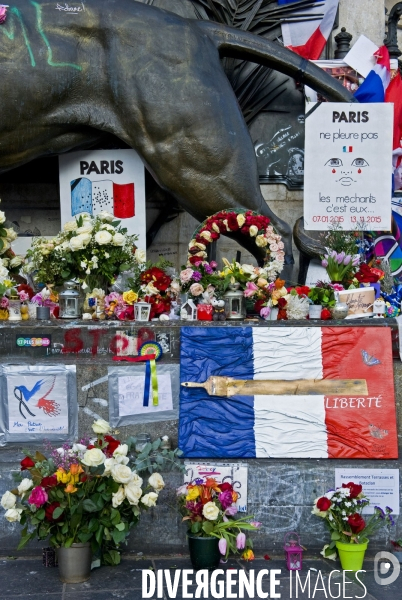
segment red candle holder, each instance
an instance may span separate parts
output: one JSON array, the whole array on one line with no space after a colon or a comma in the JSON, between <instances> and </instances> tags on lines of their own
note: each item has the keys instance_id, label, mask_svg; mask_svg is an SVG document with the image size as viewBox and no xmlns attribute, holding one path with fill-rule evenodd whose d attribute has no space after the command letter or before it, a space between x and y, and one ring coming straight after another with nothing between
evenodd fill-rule
<instances>
[{"instance_id":1,"label":"red candle holder","mask_svg":"<svg viewBox=\"0 0 402 600\"><path fill-rule=\"evenodd\" d=\"M197 319L203 321L212 321L213 319L213 309L212 305L206 304L198 304L197 307Z\"/></svg>"}]
</instances>

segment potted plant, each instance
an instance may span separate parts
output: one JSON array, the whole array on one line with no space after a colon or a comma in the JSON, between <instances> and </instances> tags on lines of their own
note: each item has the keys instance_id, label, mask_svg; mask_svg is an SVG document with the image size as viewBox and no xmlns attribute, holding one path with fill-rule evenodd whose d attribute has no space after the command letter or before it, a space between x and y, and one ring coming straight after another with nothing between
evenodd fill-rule
<instances>
[{"instance_id":1,"label":"potted plant","mask_svg":"<svg viewBox=\"0 0 402 600\"><path fill-rule=\"evenodd\" d=\"M331 490L321 497L315 500L312 514L324 519L327 527L331 534L331 543L325 546L322 552L323 556L332 558L336 549L338 553L343 570L358 571L362 569L363 562L370 536L385 525L393 525L392 510L388 506L385 512L379 507L374 507L374 513L366 521L362 516L362 510L370 504L370 500L363 494L361 485L350 482L335 490Z\"/></svg>"},{"instance_id":2,"label":"potted plant","mask_svg":"<svg viewBox=\"0 0 402 600\"><path fill-rule=\"evenodd\" d=\"M251 516L236 518L237 512L236 502L238 495L233 489L232 485L228 482L220 483L213 478L207 478L205 482L201 479L197 480L192 484L185 484L177 490L179 510L188 527L187 535L189 544L190 558L194 569L212 569L217 567L222 556L227 559L229 552L243 551L242 557L247 560L253 560L252 543L251 539L246 537L244 531L253 531L258 529L262 524L252 520Z\"/></svg>"},{"instance_id":3,"label":"potted plant","mask_svg":"<svg viewBox=\"0 0 402 600\"><path fill-rule=\"evenodd\" d=\"M310 303L309 312L309 319L318 319L322 318L323 309L327 309L328 311L335 306L336 301L333 287L329 284L319 282L316 287L311 288L307 295Z\"/></svg>"},{"instance_id":4,"label":"potted plant","mask_svg":"<svg viewBox=\"0 0 402 600\"><path fill-rule=\"evenodd\" d=\"M135 458L135 469L130 467L128 453L136 438L131 438L128 444L123 444L111 435L111 428L106 421L99 419L92 426L97 437L89 443L85 440L53 450L48 457L39 452L27 452L21 463L21 473L18 486L2 495L1 504L6 511L5 518L10 522L19 522L23 528L18 549L23 548L28 542L36 537L41 540L50 539L50 545L55 548L58 555L60 580L69 583L85 581L90 575L92 556L96 559L95 565L106 564L114 565L120 562L120 546L126 539L131 529L139 520L141 512L155 505L158 499L158 494L165 485L160 473L152 473L146 484L138 474L139 470L153 469L149 454L160 446L161 439L149 444ZM176 452L163 451L157 461L162 467L166 459L174 465Z\"/></svg>"}]
</instances>

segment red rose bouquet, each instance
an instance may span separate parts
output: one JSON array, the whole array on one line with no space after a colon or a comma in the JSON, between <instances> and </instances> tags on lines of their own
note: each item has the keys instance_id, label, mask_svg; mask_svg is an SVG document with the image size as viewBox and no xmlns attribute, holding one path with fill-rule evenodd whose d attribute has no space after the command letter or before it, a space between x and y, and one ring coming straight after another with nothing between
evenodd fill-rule
<instances>
[{"instance_id":1,"label":"red rose bouquet","mask_svg":"<svg viewBox=\"0 0 402 600\"><path fill-rule=\"evenodd\" d=\"M196 479L192 484L185 484L177 490L179 510L188 527L188 534L199 537L214 537L218 539L220 552L226 559L230 551L235 552L242 550L242 557L246 560L253 560L252 541L246 538L244 531L250 531L257 530L262 524L253 520L252 516L236 518L237 512L236 502L238 495L229 482L220 483L213 478L207 478L205 482L201 479Z\"/></svg>"},{"instance_id":2,"label":"red rose bouquet","mask_svg":"<svg viewBox=\"0 0 402 600\"><path fill-rule=\"evenodd\" d=\"M322 553L325 557L334 558L336 542L356 544L365 542L368 538L385 525L394 525L392 510L388 506L384 512L379 506L374 506L374 513L366 519L362 515L363 509L370 504L370 500L363 494L361 485L350 482L335 490L330 490L323 496L315 500L312 514L324 519L331 534L331 541L329 545L325 545Z\"/></svg>"}]
</instances>

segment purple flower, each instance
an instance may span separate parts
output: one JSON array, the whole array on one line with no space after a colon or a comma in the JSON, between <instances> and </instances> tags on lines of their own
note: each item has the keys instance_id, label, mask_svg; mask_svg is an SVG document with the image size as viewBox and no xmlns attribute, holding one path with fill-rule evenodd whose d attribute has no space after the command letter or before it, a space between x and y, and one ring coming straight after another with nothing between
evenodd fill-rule
<instances>
[{"instance_id":1,"label":"purple flower","mask_svg":"<svg viewBox=\"0 0 402 600\"><path fill-rule=\"evenodd\" d=\"M236 545L237 549L241 550L245 548L246 540L246 535L242 532L240 532L237 536L236 541Z\"/></svg>"},{"instance_id":2,"label":"purple flower","mask_svg":"<svg viewBox=\"0 0 402 600\"><path fill-rule=\"evenodd\" d=\"M255 521L251 521L250 524L251 525L257 528L259 528L262 524L261 522Z\"/></svg>"},{"instance_id":3,"label":"purple flower","mask_svg":"<svg viewBox=\"0 0 402 600\"><path fill-rule=\"evenodd\" d=\"M187 501L185 506L187 510L191 512L196 515L201 515L203 506L201 502L189 501Z\"/></svg>"},{"instance_id":4,"label":"purple flower","mask_svg":"<svg viewBox=\"0 0 402 600\"><path fill-rule=\"evenodd\" d=\"M350 255L346 255L343 261L344 266L347 266L351 261L352 260L352 256Z\"/></svg>"},{"instance_id":5,"label":"purple flower","mask_svg":"<svg viewBox=\"0 0 402 600\"><path fill-rule=\"evenodd\" d=\"M361 257L357 256L353 258L352 262L352 266L356 267L357 266L358 266L360 262L360 258Z\"/></svg>"},{"instance_id":6,"label":"purple flower","mask_svg":"<svg viewBox=\"0 0 402 600\"><path fill-rule=\"evenodd\" d=\"M195 484L198 485L202 485L204 482L205 481L201 478L197 478L196 480L195 478Z\"/></svg>"},{"instance_id":7,"label":"purple flower","mask_svg":"<svg viewBox=\"0 0 402 600\"><path fill-rule=\"evenodd\" d=\"M218 496L218 498L222 506L223 510L225 510L229 507L230 507L233 502L232 492L228 490L227 491L221 492Z\"/></svg>"},{"instance_id":8,"label":"purple flower","mask_svg":"<svg viewBox=\"0 0 402 600\"><path fill-rule=\"evenodd\" d=\"M271 308L268 306L264 307L260 310L260 316L264 318L268 317L269 316L271 312Z\"/></svg>"},{"instance_id":9,"label":"purple flower","mask_svg":"<svg viewBox=\"0 0 402 600\"><path fill-rule=\"evenodd\" d=\"M206 264L205 263L204 268L206 274L211 274L213 273L213 269L210 265Z\"/></svg>"},{"instance_id":10,"label":"purple flower","mask_svg":"<svg viewBox=\"0 0 402 600\"><path fill-rule=\"evenodd\" d=\"M224 555L226 554L227 546L227 542L225 538L220 538L218 545L219 546L219 550L222 555Z\"/></svg>"},{"instance_id":11,"label":"purple flower","mask_svg":"<svg viewBox=\"0 0 402 600\"><path fill-rule=\"evenodd\" d=\"M327 266L328 268L328 261L325 259L323 259L321 265L322 263L322 266L326 268Z\"/></svg>"},{"instance_id":12,"label":"purple flower","mask_svg":"<svg viewBox=\"0 0 402 600\"><path fill-rule=\"evenodd\" d=\"M198 271L194 271L192 277L193 280L197 282L199 282L202 278L202 274Z\"/></svg>"},{"instance_id":13,"label":"purple flower","mask_svg":"<svg viewBox=\"0 0 402 600\"><path fill-rule=\"evenodd\" d=\"M344 260L345 256L345 252L342 252L338 254L336 259L338 263L338 264L342 264Z\"/></svg>"},{"instance_id":14,"label":"purple flower","mask_svg":"<svg viewBox=\"0 0 402 600\"><path fill-rule=\"evenodd\" d=\"M232 505L228 507L225 511L225 515L233 516L237 514L238 511L236 506L237 505L233 504Z\"/></svg>"}]
</instances>

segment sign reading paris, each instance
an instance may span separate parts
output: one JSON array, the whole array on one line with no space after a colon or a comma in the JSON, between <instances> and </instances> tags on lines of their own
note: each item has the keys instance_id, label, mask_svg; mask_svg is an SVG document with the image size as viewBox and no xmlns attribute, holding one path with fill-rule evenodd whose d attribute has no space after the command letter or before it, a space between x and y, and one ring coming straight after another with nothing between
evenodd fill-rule
<instances>
[{"instance_id":1,"label":"sign reading paris","mask_svg":"<svg viewBox=\"0 0 402 600\"><path fill-rule=\"evenodd\" d=\"M342 229L347 230L364 229L391 230L392 163L393 105L388 103L353 104L339 103L308 103L306 109L304 208L305 229L310 230L328 230L336 224Z\"/></svg>"}]
</instances>

